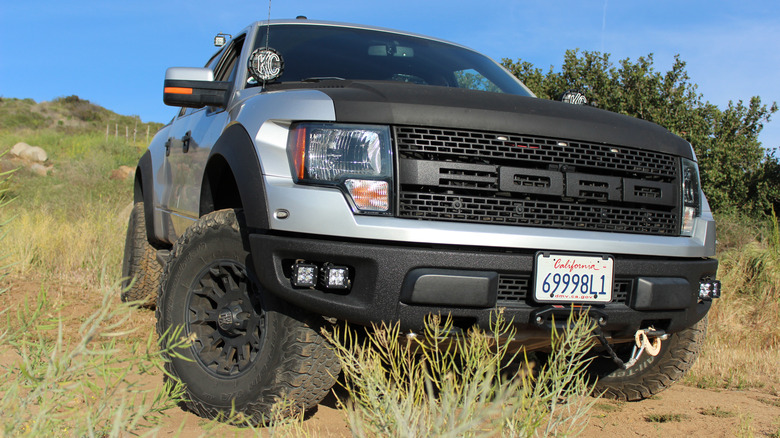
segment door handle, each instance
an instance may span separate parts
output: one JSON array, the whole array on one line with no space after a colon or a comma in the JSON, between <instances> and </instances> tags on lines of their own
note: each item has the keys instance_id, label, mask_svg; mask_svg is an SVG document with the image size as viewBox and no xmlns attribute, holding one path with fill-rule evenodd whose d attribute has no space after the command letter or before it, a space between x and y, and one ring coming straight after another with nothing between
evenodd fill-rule
<instances>
[{"instance_id":1,"label":"door handle","mask_svg":"<svg viewBox=\"0 0 780 438\"><path fill-rule=\"evenodd\" d=\"M187 153L189 149L190 141L192 140L191 131L188 131L182 138L182 151L183 153Z\"/></svg>"}]
</instances>

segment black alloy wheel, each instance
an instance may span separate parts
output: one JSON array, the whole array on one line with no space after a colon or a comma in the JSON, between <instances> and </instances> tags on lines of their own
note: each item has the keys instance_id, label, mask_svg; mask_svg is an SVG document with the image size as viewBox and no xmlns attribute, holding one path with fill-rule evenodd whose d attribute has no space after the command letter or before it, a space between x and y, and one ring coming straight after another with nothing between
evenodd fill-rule
<instances>
[{"instance_id":1,"label":"black alloy wheel","mask_svg":"<svg viewBox=\"0 0 780 438\"><path fill-rule=\"evenodd\" d=\"M217 377L236 377L245 373L261 352L265 333L265 313L262 309L257 289L247 275L245 268L237 263L229 260L222 260L203 269L194 282L187 306L189 310L187 321L188 334L193 333L197 336L191 347L195 356L202 366Z\"/></svg>"}]
</instances>

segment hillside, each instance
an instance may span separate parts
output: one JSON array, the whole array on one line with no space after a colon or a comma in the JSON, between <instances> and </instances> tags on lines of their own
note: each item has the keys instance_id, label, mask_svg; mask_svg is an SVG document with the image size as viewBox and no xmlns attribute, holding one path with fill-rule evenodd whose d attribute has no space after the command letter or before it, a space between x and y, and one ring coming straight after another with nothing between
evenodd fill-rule
<instances>
[{"instance_id":1,"label":"hillside","mask_svg":"<svg viewBox=\"0 0 780 438\"><path fill-rule=\"evenodd\" d=\"M31 99L4 98L0 96L0 130L57 129L65 133L88 132L103 132L107 125L111 128L118 124L123 127L137 128L145 133L147 128L153 133L163 126L160 122L142 123L139 116L132 116L120 115L73 95L59 98L52 101L37 103Z\"/></svg>"}]
</instances>

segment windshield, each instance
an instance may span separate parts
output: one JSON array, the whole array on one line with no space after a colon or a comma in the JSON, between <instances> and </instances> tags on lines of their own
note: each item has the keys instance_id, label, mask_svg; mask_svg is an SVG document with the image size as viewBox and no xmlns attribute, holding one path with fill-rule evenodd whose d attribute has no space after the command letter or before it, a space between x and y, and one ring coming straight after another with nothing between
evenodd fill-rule
<instances>
[{"instance_id":1,"label":"windshield","mask_svg":"<svg viewBox=\"0 0 780 438\"><path fill-rule=\"evenodd\" d=\"M296 82L306 80L333 79L398 81L419 84L462 88L527 96L532 96L520 82L490 59L473 51L461 47L421 38L380 31L320 25L272 25L270 29L270 41L266 41L266 28L262 27L256 39L255 48L271 47L281 54L284 64L283 73L275 82ZM250 86L257 83L250 79Z\"/></svg>"}]
</instances>

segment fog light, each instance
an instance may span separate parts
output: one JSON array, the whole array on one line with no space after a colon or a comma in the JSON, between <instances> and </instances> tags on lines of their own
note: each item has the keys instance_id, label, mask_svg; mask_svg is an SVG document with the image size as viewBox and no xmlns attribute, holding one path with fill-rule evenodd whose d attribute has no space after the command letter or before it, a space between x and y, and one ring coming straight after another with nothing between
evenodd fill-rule
<instances>
[{"instance_id":1,"label":"fog light","mask_svg":"<svg viewBox=\"0 0 780 438\"><path fill-rule=\"evenodd\" d=\"M380 211L384 212L389 210L389 186L386 181L347 179L345 185L357 209L364 211Z\"/></svg>"},{"instance_id":2,"label":"fog light","mask_svg":"<svg viewBox=\"0 0 780 438\"><path fill-rule=\"evenodd\" d=\"M347 289L350 287L349 272L349 268L344 266L336 266L330 263L327 263L322 266L321 275L322 281L326 288L331 289Z\"/></svg>"},{"instance_id":3,"label":"fog light","mask_svg":"<svg viewBox=\"0 0 780 438\"><path fill-rule=\"evenodd\" d=\"M302 261L297 261L292 268L292 283L294 287L315 287L317 283L318 273L318 268L315 264Z\"/></svg>"},{"instance_id":4,"label":"fog light","mask_svg":"<svg viewBox=\"0 0 780 438\"><path fill-rule=\"evenodd\" d=\"M700 284L699 297L701 300L708 301L715 299L720 298L721 294L721 282L717 280L703 280Z\"/></svg>"}]
</instances>

